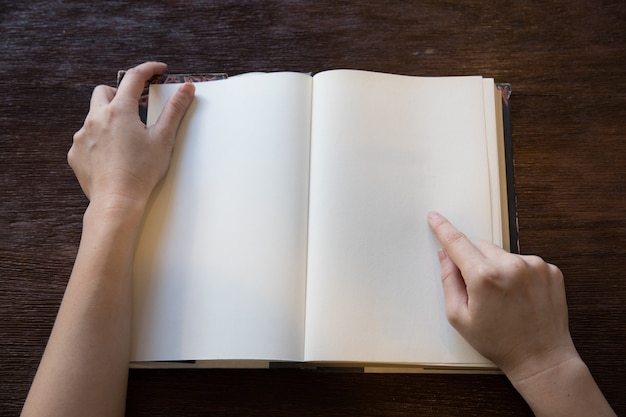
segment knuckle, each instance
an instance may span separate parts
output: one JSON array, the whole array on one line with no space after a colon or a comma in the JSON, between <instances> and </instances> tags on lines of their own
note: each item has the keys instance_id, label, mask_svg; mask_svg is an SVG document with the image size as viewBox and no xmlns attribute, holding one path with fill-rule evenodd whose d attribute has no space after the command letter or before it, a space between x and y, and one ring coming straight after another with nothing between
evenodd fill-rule
<instances>
[{"instance_id":1,"label":"knuckle","mask_svg":"<svg viewBox=\"0 0 626 417\"><path fill-rule=\"evenodd\" d=\"M506 265L507 269L511 271L515 275L524 273L529 269L529 265L528 261L523 258L519 256L511 256L507 258Z\"/></svg>"},{"instance_id":2,"label":"knuckle","mask_svg":"<svg viewBox=\"0 0 626 417\"><path fill-rule=\"evenodd\" d=\"M73 143L80 142L82 139L84 129L84 127L82 127L82 128L75 132L73 136ZM86 121L85 124L87 123Z\"/></svg>"},{"instance_id":3,"label":"knuckle","mask_svg":"<svg viewBox=\"0 0 626 417\"><path fill-rule=\"evenodd\" d=\"M501 274L497 267L489 263L481 263L475 267L475 275L479 278L479 282L490 284L497 284L501 279Z\"/></svg>"},{"instance_id":4,"label":"knuckle","mask_svg":"<svg viewBox=\"0 0 626 417\"><path fill-rule=\"evenodd\" d=\"M86 129L88 129L87 123L89 123L86 121L84 126L73 134L72 140L73 144L72 143L72 148L76 146L80 146L84 141L84 140L86 133Z\"/></svg>"},{"instance_id":5,"label":"knuckle","mask_svg":"<svg viewBox=\"0 0 626 417\"><path fill-rule=\"evenodd\" d=\"M73 136L73 143L68 151L67 156L67 161L70 167L74 168L77 158L78 147L81 147L84 141L85 134L85 130L86 129L82 128L76 132Z\"/></svg>"},{"instance_id":6,"label":"knuckle","mask_svg":"<svg viewBox=\"0 0 626 417\"><path fill-rule=\"evenodd\" d=\"M462 334L471 327L471 317L467 313L467 311L463 308L458 306L446 305L446 316L450 324L458 331Z\"/></svg>"},{"instance_id":7,"label":"knuckle","mask_svg":"<svg viewBox=\"0 0 626 417\"><path fill-rule=\"evenodd\" d=\"M94 112L90 112L86 117L82 127L75 133L74 138L75 141L79 141L84 140L85 137L96 128L97 122L93 113Z\"/></svg>"},{"instance_id":8,"label":"knuckle","mask_svg":"<svg viewBox=\"0 0 626 417\"><path fill-rule=\"evenodd\" d=\"M548 273L552 280L556 281L559 285L564 283L564 276L561 270L556 265L547 263L548 271Z\"/></svg>"},{"instance_id":9,"label":"knuckle","mask_svg":"<svg viewBox=\"0 0 626 417\"><path fill-rule=\"evenodd\" d=\"M453 246L457 244L462 241L466 240L467 238L465 234L457 230L453 230L455 231L451 231L445 236L447 243L451 246Z\"/></svg>"},{"instance_id":10,"label":"knuckle","mask_svg":"<svg viewBox=\"0 0 626 417\"><path fill-rule=\"evenodd\" d=\"M67 161L69 166L73 168L74 167L75 157L75 152L74 147L71 147L68 152L67 155Z\"/></svg>"},{"instance_id":11,"label":"knuckle","mask_svg":"<svg viewBox=\"0 0 626 417\"><path fill-rule=\"evenodd\" d=\"M558 267L552 264L548 263L542 258L538 256L534 255L523 256L523 260L526 265L526 270L528 274L545 277L547 278L560 280L564 279L562 273Z\"/></svg>"},{"instance_id":12,"label":"knuckle","mask_svg":"<svg viewBox=\"0 0 626 417\"><path fill-rule=\"evenodd\" d=\"M105 93L109 88L110 87L102 84L98 85L94 88L92 95L104 93Z\"/></svg>"},{"instance_id":13,"label":"knuckle","mask_svg":"<svg viewBox=\"0 0 626 417\"><path fill-rule=\"evenodd\" d=\"M540 257L536 255L528 255L524 257L525 264L526 263L532 268L541 268L548 264Z\"/></svg>"},{"instance_id":14,"label":"knuckle","mask_svg":"<svg viewBox=\"0 0 626 417\"><path fill-rule=\"evenodd\" d=\"M464 321L462 313L460 309L450 304L446 304L446 316L449 322L453 327L457 329L462 327Z\"/></svg>"},{"instance_id":15,"label":"knuckle","mask_svg":"<svg viewBox=\"0 0 626 417\"><path fill-rule=\"evenodd\" d=\"M528 280L532 275L532 269L527 261L521 256L515 255L508 257L502 267L503 269L503 277L505 278L507 286L517 288L525 286Z\"/></svg>"}]
</instances>

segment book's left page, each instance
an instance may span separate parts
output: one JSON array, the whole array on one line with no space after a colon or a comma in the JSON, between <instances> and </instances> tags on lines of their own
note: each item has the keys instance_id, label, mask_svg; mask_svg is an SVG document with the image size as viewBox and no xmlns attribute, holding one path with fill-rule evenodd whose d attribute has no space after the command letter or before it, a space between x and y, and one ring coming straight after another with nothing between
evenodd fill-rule
<instances>
[{"instance_id":1,"label":"book's left page","mask_svg":"<svg viewBox=\"0 0 626 417\"><path fill-rule=\"evenodd\" d=\"M139 240L134 269L134 287L132 361L211 360L303 360L307 234L311 77L302 74L274 73L249 75L196 84L196 96L182 123L168 173L154 194ZM154 123L168 98L179 84L151 85L148 110L148 126Z\"/></svg>"}]
</instances>

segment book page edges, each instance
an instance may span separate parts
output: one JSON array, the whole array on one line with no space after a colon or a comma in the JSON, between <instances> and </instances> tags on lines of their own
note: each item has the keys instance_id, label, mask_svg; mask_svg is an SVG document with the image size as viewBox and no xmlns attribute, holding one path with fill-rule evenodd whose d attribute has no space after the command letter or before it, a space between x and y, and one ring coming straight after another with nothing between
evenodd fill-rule
<instances>
[{"instance_id":1,"label":"book page edges","mask_svg":"<svg viewBox=\"0 0 626 417\"><path fill-rule=\"evenodd\" d=\"M496 115L497 107L494 95L494 80L491 78L483 78L483 85L484 114L485 122L485 137L487 152L488 169L491 207L492 235L492 242L497 245L503 247L505 243L503 236L503 220L501 216L500 181L499 147L498 143L497 126L498 115Z\"/></svg>"},{"instance_id":2,"label":"book page edges","mask_svg":"<svg viewBox=\"0 0 626 417\"><path fill-rule=\"evenodd\" d=\"M510 242L509 214L508 199L507 180L513 181L513 178L507 179L506 165L505 142L504 130L503 109L500 90L495 86L493 90L496 114L495 119L496 123L498 154L499 179L500 195L500 202L503 248L509 252L512 250Z\"/></svg>"},{"instance_id":3,"label":"book page edges","mask_svg":"<svg viewBox=\"0 0 626 417\"><path fill-rule=\"evenodd\" d=\"M511 248L509 217L508 181L514 180L507 177L505 141L502 97L501 92L492 78L484 78L485 116L488 152L489 154L489 174L490 178L493 233L493 243L498 244L504 249L510 252Z\"/></svg>"},{"instance_id":4,"label":"book page edges","mask_svg":"<svg viewBox=\"0 0 626 417\"><path fill-rule=\"evenodd\" d=\"M483 363L471 364L446 364L426 363L422 364L342 362L300 362L278 361L248 360L199 360L195 361L186 361L130 362L130 369L218 369L241 370L285 369L321 372L346 373L403 373L420 374L424 373L431 374L502 374L502 371L492 365Z\"/></svg>"}]
</instances>

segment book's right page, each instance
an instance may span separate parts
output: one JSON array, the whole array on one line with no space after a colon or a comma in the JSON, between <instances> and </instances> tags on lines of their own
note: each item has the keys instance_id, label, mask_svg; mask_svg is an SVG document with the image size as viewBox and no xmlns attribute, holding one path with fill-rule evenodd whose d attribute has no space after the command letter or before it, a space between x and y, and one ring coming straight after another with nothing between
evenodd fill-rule
<instances>
[{"instance_id":1,"label":"book's right page","mask_svg":"<svg viewBox=\"0 0 626 417\"><path fill-rule=\"evenodd\" d=\"M317 74L314 79L311 154L305 357L310 361L443 364L462 365L490 365L449 324L446 318L436 251L440 246L428 227L426 217L429 210L441 211L472 239L494 240L494 228L499 229L500 213L493 214L492 198L499 199L498 173L491 172L498 164L489 161L491 139L495 130L488 126L485 111L485 88L482 77L421 78L350 70L339 70Z\"/></svg>"}]
</instances>

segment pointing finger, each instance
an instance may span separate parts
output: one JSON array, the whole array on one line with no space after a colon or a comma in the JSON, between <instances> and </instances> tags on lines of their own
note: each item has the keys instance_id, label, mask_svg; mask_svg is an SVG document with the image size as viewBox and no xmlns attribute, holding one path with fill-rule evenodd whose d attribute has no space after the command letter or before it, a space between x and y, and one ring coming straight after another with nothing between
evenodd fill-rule
<instances>
[{"instance_id":1,"label":"pointing finger","mask_svg":"<svg viewBox=\"0 0 626 417\"><path fill-rule=\"evenodd\" d=\"M478 263L483 262L485 258L481 251L462 233L458 230L443 216L435 211L428 214L428 221L432 230L442 244L445 251L454 263L460 268L461 272L471 270L472 267Z\"/></svg>"}]
</instances>

